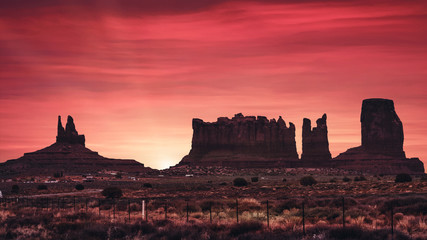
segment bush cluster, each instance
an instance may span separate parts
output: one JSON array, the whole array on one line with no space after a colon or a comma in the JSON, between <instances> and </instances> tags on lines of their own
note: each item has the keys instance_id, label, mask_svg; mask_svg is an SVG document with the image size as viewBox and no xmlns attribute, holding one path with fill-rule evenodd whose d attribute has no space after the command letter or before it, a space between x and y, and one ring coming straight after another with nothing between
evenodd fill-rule
<instances>
[{"instance_id":1,"label":"bush cluster","mask_svg":"<svg viewBox=\"0 0 427 240\"><path fill-rule=\"evenodd\" d=\"M258 182L259 180L259 178L257 177L252 177L251 180L251 182Z\"/></svg>"},{"instance_id":2,"label":"bush cluster","mask_svg":"<svg viewBox=\"0 0 427 240\"><path fill-rule=\"evenodd\" d=\"M302 177L300 180L300 184L304 186L309 186L317 184L317 181L311 176L304 176L306 177Z\"/></svg>"},{"instance_id":3,"label":"bush cluster","mask_svg":"<svg viewBox=\"0 0 427 240\"><path fill-rule=\"evenodd\" d=\"M106 187L101 193L104 197L113 199L122 197L123 193L121 189L117 187Z\"/></svg>"},{"instance_id":4,"label":"bush cluster","mask_svg":"<svg viewBox=\"0 0 427 240\"><path fill-rule=\"evenodd\" d=\"M412 177L409 174L404 173L396 175L395 182L397 183L410 182L412 181Z\"/></svg>"},{"instance_id":5,"label":"bush cluster","mask_svg":"<svg viewBox=\"0 0 427 240\"><path fill-rule=\"evenodd\" d=\"M243 186L247 186L248 184L248 182L243 178L235 178L233 181L233 185L236 186L240 187Z\"/></svg>"}]
</instances>

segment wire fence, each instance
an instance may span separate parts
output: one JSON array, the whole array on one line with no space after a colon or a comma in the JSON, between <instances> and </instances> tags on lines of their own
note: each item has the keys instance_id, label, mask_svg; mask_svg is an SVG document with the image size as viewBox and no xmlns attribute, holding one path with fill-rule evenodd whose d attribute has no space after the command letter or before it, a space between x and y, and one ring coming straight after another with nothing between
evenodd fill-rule
<instances>
[{"instance_id":1,"label":"wire fence","mask_svg":"<svg viewBox=\"0 0 427 240\"><path fill-rule=\"evenodd\" d=\"M40 212L53 212L57 211L74 212L84 212L89 213L113 220L126 222L166 220L186 222L193 221L201 221L210 223L252 221L261 221L268 227L284 224L293 224L293 228L299 228L305 233L307 225L325 224L340 225L345 228L347 224L368 224L377 227L390 229L390 233L394 234L395 224L395 219L399 220L406 215L417 215L425 222L426 207L425 202L427 196L400 198L387 198L378 196L377 198L371 196L366 202L361 203L350 197L310 198L290 198L278 200L259 200L248 198L228 200L208 199L195 201L153 198L128 198L112 199L85 197L30 198L32 197L0 198L0 204L1 210L22 209L30 208ZM374 224L370 219L381 220L383 224Z\"/></svg>"}]
</instances>

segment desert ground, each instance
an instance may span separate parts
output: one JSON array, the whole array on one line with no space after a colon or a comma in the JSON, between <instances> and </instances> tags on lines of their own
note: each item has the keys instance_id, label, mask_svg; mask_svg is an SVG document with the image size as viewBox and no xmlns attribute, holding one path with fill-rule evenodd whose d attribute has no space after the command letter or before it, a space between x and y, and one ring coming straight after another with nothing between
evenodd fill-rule
<instances>
[{"instance_id":1,"label":"desert ground","mask_svg":"<svg viewBox=\"0 0 427 240\"><path fill-rule=\"evenodd\" d=\"M0 188L3 194L0 213L1 223L0 236L5 239L139 239L363 239L427 239L427 180L423 175L413 176L411 182L395 183L396 175L362 175L361 173L330 169L261 169L238 170L223 168L196 168L182 167L163 171L147 176L133 176L122 173L113 175L95 174L88 183L87 176L63 176L56 178L46 177L7 179L0 183ZM115 198L105 197L101 192L108 187L120 188L122 196ZM302 177L311 176L317 183L305 186L301 181ZM236 178L244 178L247 184L236 183ZM77 190L79 183L84 189Z\"/></svg>"}]
</instances>

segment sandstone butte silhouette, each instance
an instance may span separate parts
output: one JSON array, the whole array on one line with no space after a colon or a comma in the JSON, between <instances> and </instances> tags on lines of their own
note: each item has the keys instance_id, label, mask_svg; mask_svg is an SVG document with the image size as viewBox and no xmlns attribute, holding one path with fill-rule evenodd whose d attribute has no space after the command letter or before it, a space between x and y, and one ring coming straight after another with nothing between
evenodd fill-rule
<instances>
[{"instance_id":1,"label":"sandstone butte silhouette","mask_svg":"<svg viewBox=\"0 0 427 240\"><path fill-rule=\"evenodd\" d=\"M95 173L102 170L113 171L121 171L134 173L136 172L143 173L151 169L146 167L142 164L134 160L128 160L106 158L91 150L85 147L85 136L78 134L72 117L68 116L65 130L62 125L61 118L62 117L58 116L58 125L56 141L55 143L47 147L37 151L29 153L25 153L21 158L10 160L0 164L0 174L5 175L34 174L35 175L52 174L58 172L82 174L83 173Z\"/></svg>"},{"instance_id":2,"label":"sandstone butte silhouette","mask_svg":"<svg viewBox=\"0 0 427 240\"><path fill-rule=\"evenodd\" d=\"M193 130L192 147L188 155L184 157L178 165L203 166L222 166L240 168L269 167L300 167L313 168L328 167L352 170L359 170L364 172L393 174L402 173L424 173L423 163L417 158L407 158L403 149L403 126L395 111L393 100L375 98L363 100L361 116L362 136L362 146L352 148L332 159L330 153L327 133L326 114L316 121L317 126L312 129L310 120L305 118L303 122L302 137L302 148L301 161L298 157L295 141L295 125L290 122L288 128L282 118L269 120L265 117L244 116L240 113L235 115L232 119L221 117L215 122L208 122L195 118L192 123Z\"/></svg>"},{"instance_id":3,"label":"sandstone butte silhouette","mask_svg":"<svg viewBox=\"0 0 427 240\"><path fill-rule=\"evenodd\" d=\"M290 122L288 127L282 118L268 120L265 116L244 116L238 113L231 119L222 116L215 122L211 123L198 119L193 119L192 125L193 129L192 147L189 154L182 159L178 166L184 165L197 166L219 166L239 168L266 168L285 167L326 168L330 167L374 173L384 173L388 174L405 173L419 174L424 173L423 163L417 158L407 158L403 149L404 136L402 123L396 113L393 101L385 99L367 99L362 102L361 123L362 145L348 150L331 159L328 140L327 119L326 113L316 121L316 127L312 128L310 119L303 118L302 135L302 150L301 159L298 158L295 139L295 125ZM105 158L85 147L85 136L78 134L72 117L68 116L65 130L59 115L56 142L50 146L35 152L25 153L22 157L0 164L0 175L35 174L49 174L61 171L67 173L91 173L104 170L110 171L137 172L142 173L153 170L134 160L126 160Z\"/></svg>"}]
</instances>

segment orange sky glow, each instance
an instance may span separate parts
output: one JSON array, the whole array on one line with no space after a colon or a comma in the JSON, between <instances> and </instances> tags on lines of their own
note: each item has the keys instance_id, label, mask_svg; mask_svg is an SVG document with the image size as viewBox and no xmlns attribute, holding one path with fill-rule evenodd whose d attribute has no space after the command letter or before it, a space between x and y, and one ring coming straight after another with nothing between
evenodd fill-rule
<instances>
[{"instance_id":1,"label":"orange sky glow","mask_svg":"<svg viewBox=\"0 0 427 240\"><path fill-rule=\"evenodd\" d=\"M360 113L362 100L366 98L388 98L394 100L396 111L403 123L405 136L404 149L408 157L418 157L427 165L427 20L426 1L340 1L330 0L282 1L160 0L156 1L116 0L90 1L17 0L0 2L0 162L15 158L50 145L55 141L57 116L73 115L78 133L86 135L86 146L106 157L134 159L150 167L161 169L177 164L190 150L192 137L191 120L195 117L214 122L220 116L232 117L236 113L273 118L283 117L287 124L292 121L296 126L297 151L301 154L301 130L303 117L315 120L327 112L330 148L333 157L349 148L360 145Z\"/></svg>"}]
</instances>

